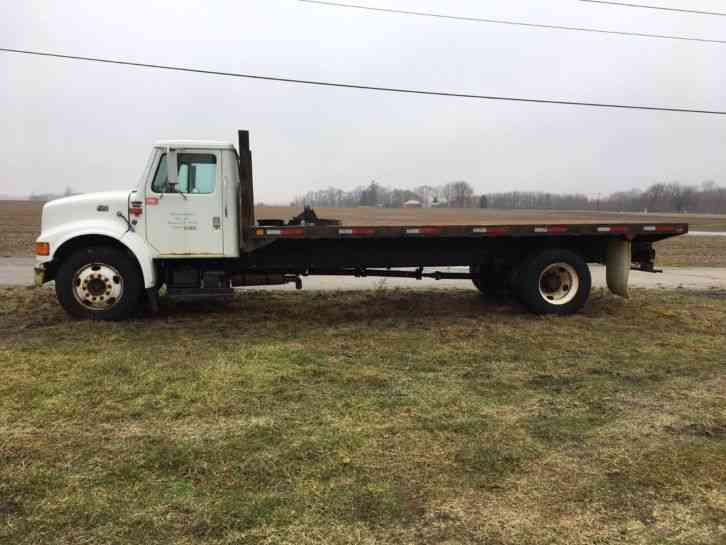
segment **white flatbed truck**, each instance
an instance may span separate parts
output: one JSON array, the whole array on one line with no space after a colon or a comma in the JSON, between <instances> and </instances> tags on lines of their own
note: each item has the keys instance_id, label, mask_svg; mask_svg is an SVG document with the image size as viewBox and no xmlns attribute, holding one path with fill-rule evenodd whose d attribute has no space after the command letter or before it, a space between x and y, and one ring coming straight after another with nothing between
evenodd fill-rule
<instances>
[{"instance_id":1,"label":"white flatbed truck","mask_svg":"<svg viewBox=\"0 0 726 545\"><path fill-rule=\"evenodd\" d=\"M300 288L302 277L310 275L457 278L472 281L482 292L512 290L535 314L571 314L582 308L592 288L588 263L604 263L606 267L609 290L626 298L630 268L656 273L653 242L688 232L687 223L617 223L430 225L344 225L335 220L322 220L309 208L291 220L255 220L251 156L248 131L239 131L239 152L232 143L178 140L155 143L138 187L125 191L86 194L50 201L43 207L41 232L36 244L35 284L54 281L59 302L68 313L77 318L118 320L132 316L144 301L157 309L159 289L165 285L168 296L193 297L228 296L235 287L294 283ZM469 266L469 272L423 272L427 267Z\"/></svg>"}]
</instances>

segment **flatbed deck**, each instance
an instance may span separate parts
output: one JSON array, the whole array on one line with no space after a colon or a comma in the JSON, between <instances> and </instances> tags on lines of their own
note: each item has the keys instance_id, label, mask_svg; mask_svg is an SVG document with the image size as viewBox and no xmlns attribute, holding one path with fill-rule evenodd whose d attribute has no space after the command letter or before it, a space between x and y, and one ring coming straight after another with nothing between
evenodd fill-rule
<instances>
[{"instance_id":1,"label":"flatbed deck","mask_svg":"<svg viewBox=\"0 0 726 545\"><path fill-rule=\"evenodd\" d=\"M625 222L611 223L593 222L591 223L559 224L536 223L532 224L516 224L436 225L357 225L307 225L265 226L249 228L249 239L266 240L285 238L309 239L412 238L441 237L456 238L522 237L569 236L618 236L630 239L643 238L654 240L688 233L688 223L629 223Z\"/></svg>"}]
</instances>

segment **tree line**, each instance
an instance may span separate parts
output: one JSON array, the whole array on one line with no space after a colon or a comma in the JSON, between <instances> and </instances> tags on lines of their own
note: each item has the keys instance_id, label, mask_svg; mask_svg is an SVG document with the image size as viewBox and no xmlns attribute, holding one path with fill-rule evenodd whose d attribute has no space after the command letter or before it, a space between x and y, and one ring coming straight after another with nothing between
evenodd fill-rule
<instances>
[{"instance_id":1,"label":"tree line","mask_svg":"<svg viewBox=\"0 0 726 545\"><path fill-rule=\"evenodd\" d=\"M32 201L40 201L45 202L64 197L72 196L78 194L68 185L63 193L34 193L34 192L29 195L28 199Z\"/></svg>"},{"instance_id":2,"label":"tree line","mask_svg":"<svg viewBox=\"0 0 726 545\"><path fill-rule=\"evenodd\" d=\"M295 198L290 205L298 207L305 205L317 207L355 207L362 206L399 208L409 201L417 201L424 207L575 210L596 210L622 212L661 212L726 214L726 188L708 180L697 186L678 183L655 183L644 190L636 189L608 194L590 195L575 193L553 193L538 191L517 191L477 194L467 181L456 181L436 186L423 185L412 189L392 188L373 182L366 186L360 186L350 191L330 187L326 189L311 191Z\"/></svg>"},{"instance_id":3,"label":"tree line","mask_svg":"<svg viewBox=\"0 0 726 545\"><path fill-rule=\"evenodd\" d=\"M420 202L423 207L447 206L461 208L478 206L472 186L466 181L457 181L437 186L422 185L413 189L402 189L383 186L373 181L367 186L360 186L350 191L345 191L331 187L325 189L310 191L294 199L290 205L295 206L308 205L322 207L352 207L365 206L395 208L402 207L404 203L412 200Z\"/></svg>"}]
</instances>

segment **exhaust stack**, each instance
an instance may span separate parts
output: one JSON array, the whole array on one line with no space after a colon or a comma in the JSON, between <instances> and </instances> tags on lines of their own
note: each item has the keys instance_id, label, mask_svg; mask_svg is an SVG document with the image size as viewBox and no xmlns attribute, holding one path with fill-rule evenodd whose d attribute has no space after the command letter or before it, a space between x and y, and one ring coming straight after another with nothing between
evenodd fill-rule
<instances>
[{"instance_id":1,"label":"exhaust stack","mask_svg":"<svg viewBox=\"0 0 726 545\"><path fill-rule=\"evenodd\" d=\"M241 251L251 251L252 248L249 242L248 229L255 226L254 196L253 191L253 178L252 161L249 136L249 131L245 130L238 130L239 159L239 178L240 182L239 201L239 231L240 247Z\"/></svg>"}]
</instances>

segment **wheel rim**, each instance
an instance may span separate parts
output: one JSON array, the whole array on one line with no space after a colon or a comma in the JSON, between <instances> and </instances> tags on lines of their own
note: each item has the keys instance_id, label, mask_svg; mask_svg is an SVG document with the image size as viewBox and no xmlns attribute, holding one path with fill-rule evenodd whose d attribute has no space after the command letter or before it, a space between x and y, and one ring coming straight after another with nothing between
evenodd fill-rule
<instances>
[{"instance_id":1,"label":"wheel rim","mask_svg":"<svg viewBox=\"0 0 726 545\"><path fill-rule=\"evenodd\" d=\"M580 281L579 276L574 267L568 263L560 262L548 265L541 273L539 277L539 292L543 299L549 303L555 305L564 305L572 301L576 296L579 290Z\"/></svg>"},{"instance_id":2,"label":"wheel rim","mask_svg":"<svg viewBox=\"0 0 726 545\"><path fill-rule=\"evenodd\" d=\"M78 303L88 310L97 311L108 310L117 304L122 297L124 289L123 278L115 268L109 265L101 263L91 263L81 268L75 275L73 281L73 294Z\"/></svg>"}]
</instances>

